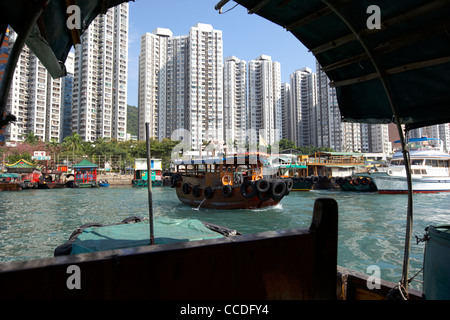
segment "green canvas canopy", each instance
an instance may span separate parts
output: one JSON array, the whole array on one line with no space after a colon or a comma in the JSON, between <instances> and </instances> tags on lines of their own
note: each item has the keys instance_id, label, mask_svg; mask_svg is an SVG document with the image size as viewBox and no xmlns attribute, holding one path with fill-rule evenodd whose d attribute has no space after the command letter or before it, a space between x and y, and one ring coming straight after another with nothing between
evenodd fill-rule
<instances>
[{"instance_id":1,"label":"green canvas canopy","mask_svg":"<svg viewBox=\"0 0 450 320\"><path fill-rule=\"evenodd\" d=\"M55 256L73 254L128 248L150 245L150 234L149 221L134 217L126 218L122 223L104 226L97 224L88 224L77 229L66 243L58 247L55 251ZM232 236L240 233L234 230L208 223L195 219L174 219L166 217L160 217L154 220L155 244L163 244L219 238L226 236Z\"/></svg>"},{"instance_id":2,"label":"green canvas canopy","mask_svg":"<svg viewBox=\"0 0 450 320\"><path fill-rule=\"evenodd\" d=\"M259 0L234 0L249 11L271 21L289 31L311 51L335 88L339 106L343 120L351 122L380 123L394 122L396 118L409 129L435 124L450 122L450 18L450 1L437 0ZM372 28L377 17L381 23L379 29ZM227 1L222 1L216 5L217 9Z\"/></svg>"}]
</instances>

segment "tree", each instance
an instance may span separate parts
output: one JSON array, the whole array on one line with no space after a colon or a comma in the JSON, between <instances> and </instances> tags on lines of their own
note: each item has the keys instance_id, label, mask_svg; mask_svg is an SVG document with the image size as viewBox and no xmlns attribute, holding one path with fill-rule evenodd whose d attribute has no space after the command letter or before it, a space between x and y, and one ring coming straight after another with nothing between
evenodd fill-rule
<instances>
[{"instance_id":1,"label":"tree","mask_svg":"<svg viewBox=\"0 0 450 320\"><path fill-rule=\"evenodd\" d=\"M75 133L71 133L73 134L64 138L64 146L67 151L71 151L74 153L79 153L82 149L82 142L83 142L79 134Z\"/></svg>"},{"instance_id":2,"label":"tree","mask_svg":"<svg viewBox=\"0 0 450 320\"><path fill-rule=\"evenodd\" d=\"M30 131L26 133L22 136L23 138L25 143L28 143L32 145L38 144L40 140L40 137L35 135L34 132Z\"/></svg>"},{"instance_id":3,"label":"tree","mask_svg":"<svg viewBox=\"0 0 450 320\"><path fill-rule=\"evenodd\" d=\"M280 152L286 150L293 149L297 149L297 146L296 146L294 141L289 140L285 139L281 139L279 142L279 148Z\"/></svg>"}]
</instances>

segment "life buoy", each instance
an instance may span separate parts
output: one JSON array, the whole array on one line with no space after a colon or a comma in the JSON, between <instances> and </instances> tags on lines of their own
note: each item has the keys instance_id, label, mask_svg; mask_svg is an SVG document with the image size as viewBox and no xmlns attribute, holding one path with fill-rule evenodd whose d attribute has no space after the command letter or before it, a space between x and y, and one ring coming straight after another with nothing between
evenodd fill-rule
<instances>
[{"instance_id":1,"label":"life buoy","mask_svg":"<svg viewBox=\"0 0 450 320\"><path fill-rule=\"evenodd\" d=\"M268 192L261 192L257 193L258 197L261 201L266 201L272 198L272 195L270 190L266 191Z\"/></svg>"},{"instance_id":2,"label":"life buoy","mask_svg":"<svg viewBox=\"0 0 450 320\"><path fill-rule=\"evenodd\" d=\"M171 177L171 187L174 188L177 186L178 179L179 181L180 179L179 175L175 174Z\"/></svg>"},{"instance_id":3,"label":"life buoy","mask_svg":"<svg viewBox=\"0 0 450 320\"><path fill-rule=\"evenodd\" d=\"M222 189L222 193L224 197L230 197L232 194L232 187L229 185L224 185Z\"/></svg>"},{"instance_id":4,"label":"life buoy","mask_svg":"<svg viewBox=\"0 0 450 320\"><path fill-rule=\"evenodd\" d=\"M195 197L199 197L200 195L200 189L198 185L196 185L195 187L194 185L192 192L194 196Z\"/></svg>"},{"instance_id":5,"label":"life buoy","mask_svg":"<svg viewBox=\"0 0 450 320\"><path fill-rule=\"evenodd\" d=\"M222 179L222 184L225 185L229 185L232 180L232 176L228 174L227 174L223 176Z\"/></svg>"},{"instance_id":6,"label":"life buoy","mask_svg":"<svg viewBox=\"0 0 450 320\"><path fill-rule=\"evenodd\" d=\"M367 177L363 177L362 180L362 184L366 185L369 184L369 179Z\"/></svg>"},{"instance_id":7,"label":"life buoy","mask_svg":"<svg viewBox=\"0 0 450 320\"><path fill-rule=\"evenodd\" d=\"M282 181L278 180L274 183L273 184L271 188L272 198L272 199L276 201L281 199L284 195L286 191L286 184Z\"/></svg>"},{"instance_id":8,"label":"life buoy","mask_svg":"<svg viewBox=\"0 0 450 320\"><path fill-rule=\"evenodd\" d=\"M270 187L270 184L268 180L266 179L260 179L256 181L255 186L258 193L264 193L268 191Z\"/></svg>"},{"instance_id":9,"label":"life buoy","mask_svg":"<svg viewBox=\"0 0 450 320\"><path fill-rule=\"evenodd\" d=\"M210 187L206 187L204 191L204 194L207 199L213 198L212 197L214 193L213 189Z\"/></svg>"},{"instance_id":10,"label":"life buoy","mask_svg":"<svg viewBox=\"0 0 450 320\"><path fill-rule=\"evenodd\" d=\"M293 180L291 178L287 178L289 179L286 179L285 184L286 182L286 188L287 192L290 192L292 190L293 186Z\"/></svg>"},{"instance_id":11,"label":"life buoy","mask_svg":"<svg viewBox=\"0 0 450 320\"><path fill-rule=\"evenodd\" d=\"M184 194L188 194L190 191L190 186L186 183L185 182L182 186L182 191Z\"/></svg>"},{"instance_id":12,"label":"life buoy","mask_svg":"<svg viewBox=\"0 0 450 320\"><path fill-rule=\"evenodd\" d=\"M240 190L242 194L245 198L250 198L256 195L256 190L255 186L251 181L247 180L248 181L243 181L245 182L241 184ZM248 189L250 186L251 190L249 193L247 189Z\"/></svg>"}]
</instances>

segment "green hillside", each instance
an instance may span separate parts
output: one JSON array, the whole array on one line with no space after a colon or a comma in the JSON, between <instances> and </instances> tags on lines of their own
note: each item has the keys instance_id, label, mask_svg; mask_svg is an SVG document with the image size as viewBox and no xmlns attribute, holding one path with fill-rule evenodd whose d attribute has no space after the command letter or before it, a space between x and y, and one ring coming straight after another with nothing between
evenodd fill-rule
<instances>
[{"instance_id":1,"label":"green hillside","mask_svg":"<svg viewBox=\"0 0 450 320\"><path fill-rule=\"evenodd\" d=\"M138 109L137 107L128 105L127 108L127 133L137 136L138 134Z\"/></svg>"}]
</instances>

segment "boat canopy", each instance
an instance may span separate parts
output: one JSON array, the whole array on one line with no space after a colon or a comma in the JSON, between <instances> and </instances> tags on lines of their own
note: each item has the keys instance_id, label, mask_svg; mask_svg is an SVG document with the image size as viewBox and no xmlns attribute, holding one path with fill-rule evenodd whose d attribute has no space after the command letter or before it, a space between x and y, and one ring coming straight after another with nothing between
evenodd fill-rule
<instances>
[{"instance_id":1,"label":"boat canopy","mask_svg":"<svg viewBox=\"0 0 450 320\"><path fill-rule=\"evenodd\" d=\"M435 141L441 141L440 139L434 138L422 137L420 138L412 138L408 139L409 144L410 143L414 142L418 142ZM396 143L401 143L400 139L393 142Z\"/></svg>"},{"instance_id":2,"label":"boat canopy","mask_svg":"<svg viewBox=\"0 0 450 320\"><path fill-rule=\"evenodd\" d=\"M347 0L343 1L327 0L235 0L235 2L247 8L249 13L254 13L281 26L290 32L306 46L315 57L335 88L341 115L344 121L370 123L377 124L394 122L395 118L408 129L450 122L450 43L449 39L450 21L448 17L450 10L450 1L434 0L387 0L365 1ZM216 6L217 10L227 1L221 1Z\"/></svg>"},{"instance_id":3,"label":"boat canopy","mask_svg":"<svg viewBox=\"0 0 450 320\"><path fill-rule=\"evenodd\" d=\"M0 176L0 178L20 178L21 175L16 173L1 173Z\"/></svg>"},{"instance_id":4,"label":"boat canopy","mask_svg":"<svg viewBox=\"0 0 450 320\"><path fill-rule=\"evenodd\" d=\"M236 165L243 164L256 164L259 162L265 163L268 159L269 155L264 153L255 152L257 153L249 153L237 154L232 156L218 157L206 157L194 159L190 159L178 160L173 161L174 165L191 165L214 164L238 164Z\"/></svg>"},{"instance_id":5,"label":"boat canopy","mask_svg":"<svg viewBox=\"0 0 450 320\"><path fill-rule=\"evenodd\" d=\"M106 226L95 224L90 224L83 226L76 230L67 243L57 248L54 255L75 254L136 247L150 245L150 234L149 221L145 220L137 219L135 223L127 222ZM191 241L220 238L224 237L225 231L231 234L237 234L237 231L224 228L220 229L219 226L208 224L196 219L173 219L165 217L161 217L155 221L155 244L165 244L178 242Z\"/></svg>"}]
</instances>

